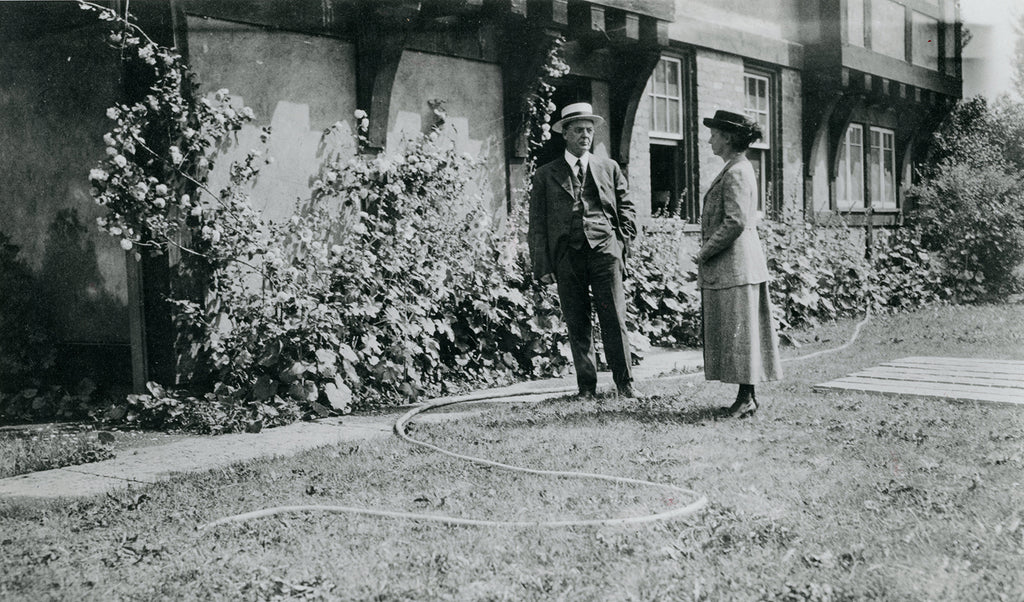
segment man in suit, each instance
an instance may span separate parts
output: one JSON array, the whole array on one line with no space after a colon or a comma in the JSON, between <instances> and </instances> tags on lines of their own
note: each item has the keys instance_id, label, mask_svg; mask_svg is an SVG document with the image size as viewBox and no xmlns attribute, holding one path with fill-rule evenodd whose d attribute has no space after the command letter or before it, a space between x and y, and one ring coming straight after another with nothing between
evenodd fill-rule
<instances>
[{"instance_id":1,"label":"man in suit","mask_svg":"<svg viewBox=\"0 0 1024 602\"><path fill-rule=\"evenodd\" d=\"M564 107L552 130L563 135L565 142L564 155L539 168L534 176L530 201L529 241L534 277L546 285L556 281L562 313L567 326L580 395L586 399L596 394L597 374L591 309L596 308L606 357L619 395L634 398L623 282L625 257L636 233L635 210L628 193L627 182L617 162L590 154L595 128L605 122L588 103L573 103Z\"/></svg>"}]
</instances>

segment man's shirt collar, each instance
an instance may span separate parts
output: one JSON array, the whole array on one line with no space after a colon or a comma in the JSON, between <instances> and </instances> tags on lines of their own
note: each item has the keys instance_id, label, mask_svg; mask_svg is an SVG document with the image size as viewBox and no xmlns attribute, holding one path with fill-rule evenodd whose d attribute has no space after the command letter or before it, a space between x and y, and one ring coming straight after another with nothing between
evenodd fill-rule
<instances>
[{"instance_id":1,"label":"man's shirt collar","mask_svg":"<svg viewBox=\"0 0 1024 602\"><path fill-rule=\"evenodd\" d=\"M566 161L570 167L574 167L577 160L581 160L584 171L586 170L589 164L590 152L585 152L578 158L567 150L563 152Z\"/></svg>"}]
</instances>

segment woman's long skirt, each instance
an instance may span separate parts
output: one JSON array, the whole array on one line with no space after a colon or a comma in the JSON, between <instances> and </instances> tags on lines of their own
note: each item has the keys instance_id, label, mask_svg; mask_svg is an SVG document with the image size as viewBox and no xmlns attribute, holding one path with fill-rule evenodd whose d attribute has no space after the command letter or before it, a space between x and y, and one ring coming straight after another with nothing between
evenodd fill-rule
<instances>
[{"instance_id":1,"label":"woman's long skirt","mask_svg":"<svg viewBox=\"0 0 1024 602\"><path fill-rule=\"evenodd\" d=\"M704 338L704 370L706 379L739 384L755 384L765 381L778 380L782 375L778 349L778 338L772 317L767 282L719 289L702 289L703 330Z\"/></svg>"}]
</instances>

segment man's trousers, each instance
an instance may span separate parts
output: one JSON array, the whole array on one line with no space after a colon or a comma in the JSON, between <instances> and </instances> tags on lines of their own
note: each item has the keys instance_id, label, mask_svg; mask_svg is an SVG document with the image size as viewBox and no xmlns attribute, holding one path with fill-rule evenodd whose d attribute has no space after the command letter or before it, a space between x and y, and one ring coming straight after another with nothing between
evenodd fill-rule
<instances>
[{"instance_id":1,"label":"man's trousers","mask_svg":"<svg viewBox=\"0 0 1024 602\"><path fill-rule=\"evenodd\" d=\"M623 262L620 255L596 251L589 248L575 249L565 247L556 262L557 289L563 317L567 325L579 390L584 393L596 391L597 370L592 321L592 310L596 309L600 326L605 357L612 372L614 382L620 390L632 384L631 355L626 322L626 308L623 281Z\"/></svg>"}]
</instances>

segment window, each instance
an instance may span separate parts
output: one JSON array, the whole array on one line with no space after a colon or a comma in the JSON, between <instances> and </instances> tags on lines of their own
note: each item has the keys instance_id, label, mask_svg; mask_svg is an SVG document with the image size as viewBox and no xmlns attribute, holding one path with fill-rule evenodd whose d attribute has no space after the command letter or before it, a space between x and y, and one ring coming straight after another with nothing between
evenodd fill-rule
<instances>
[{"instance_id":1,"label":"window","mask_svg":"<svg viewBox=\"0 0 1024 602\"><path fill-rule=\"evenodd\" d=\"M749 73L744 75L745 85L745 114L761 126L764 136L762 140L754 144L764 148L770 147L770 116L769 89L769 77Z\"/></svg>"},{"instance_id":2,"label":"window","mask_svg":"<svg viewBox=\"0 0 1024 602\"><path fill-rule=\"evenodd\" d=\"M682 93L681 60L672 58L662 58L655 68L652 76L650 97L652 102L651 113L650 131L652 136L675 138L682 138Z\"/></svg>"},{"instance_id":3,"label":"window","mask_svg":"<svg viewBox=\"0 0 1024 602\"><path fill-rule=\"evenodd\" d=\"M650 104L649 136L650 140L651 217L682 218L692 223L696 222L699 216L696 194L691 193L696 152L691 134L693 127L687 128L692 111L689 105L692 94L690 87L691 78L684 67L689 64L690 58L663 57L656 66L648 83L647 98Z\"/></svg>"},{"instance_id":4,"label":"window","mask_svg":"<svg viewBox=\"0 0 1024 602\"><path fill-rule=\"evenodd\" d=\"M864 136L865 128L862 124L851 124L848 128L839 150L838 167L836 182L836 206L839 211L863 210L869 206L876 210L894 210L898 209L897 202L894 131L874 126L868 128L869 139L866 145ZM867 175L870 195L865 198L865 175ZM868 168L865 173L865 162Z\"/></svg>"},{"instance_id":5,"label":"window","mask_svg":"<svg viewBox=\"0 0 1024 602\"><path fill-rule=\"evenodd\" d=\"M892 130L874 127L870 127L871 142L869 163L870 169L871 197L871 205L876 209L889 209L893 210L897 209L895 174L895 161L894 134Z\"/></svg>"},{"instance_id":6,"label":"window","mask_svg":"<svg viewBox=\"0 0 1024 602\"><path fill-rule=\"evenodd\" d=\"M865 13L864 0L847 0L847 7L846 23L847 27L847 43L853 45L863 47L865 46L865 32L864 25Z\"/></svg>"},{"instance_id":7,"label":"window","mask_svg":"<svg viewBox=\"0 0 1024 602\"><path fill-rule=\"evenodd\" d=\"M845 138L840 148L839 157L839 166L836 183L837 210L846 211L864 208L864 194L863 185L864 181L863 158L863 127L857 124L851 124L847 130Z\"/></svg>"},{"instance_id":8,"label":"window","mask_svg":"<svg viewBox=\"0 0 1024 602\"><path fill-rule=\"evenodd\" d=\"M938 70L939 44L939 24L938 20L918 12L914 11L913 16L912 43L912 63L934 70Z\"/></svg>"},{"instance_id":9,"label":"window","mask_svg":"<svg viewBox=\"0 0 1024 602\"><path fill-rule=\"evenodd\" d=\"M871 43L873 51L906 61L905 34L905 11L904 6L890 0L873 0L871 6Z\"/></svg>"},{"instance_id":10,"label":"window","mask_svg":"<svg viewBox=\"0 0 1024 602\"><path fill-rule=\"evenodd\" d=\"M744 76L745 100L744 111L747 116L758 123L761 127L763 134L762 140L755 142L748 151L747 156L753 165L758 182L758 210L763 211L772 204L769 201L772 180L770 156L771 146L771 125L770 80L767 75L747 73Z\"/></svg>"}]
</instances>

